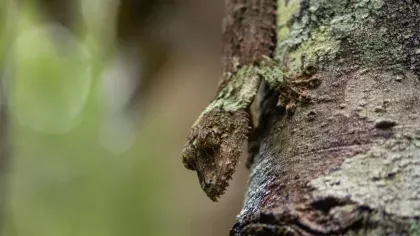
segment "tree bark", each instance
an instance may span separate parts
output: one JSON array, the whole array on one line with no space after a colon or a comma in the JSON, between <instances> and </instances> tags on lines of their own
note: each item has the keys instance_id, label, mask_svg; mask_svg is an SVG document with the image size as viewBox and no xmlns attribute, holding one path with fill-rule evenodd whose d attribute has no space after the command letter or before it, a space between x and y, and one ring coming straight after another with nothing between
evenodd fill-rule
<instances>
[{"instance_id":1,"label":"tree bark","mask_svg":"<svg viewBox=\"0 0 420 236\"><path fill-rule=\"evenodd\" d=\"M258 127L251 141L258 146L252 148L250 163L250 181L243 208L230 235L420 235L420 26L420 0L278 0L277 5L278 14L277 30L278 43L276 53L279 68L290 78L296 77L309 67L315 72L311 77L319 78L321 84L317 88L301 90L310 98L310 104L296 101L295 113L288 113L279 100L284 91L267 86L262 90Z\"/></svg>"}]
</instances>

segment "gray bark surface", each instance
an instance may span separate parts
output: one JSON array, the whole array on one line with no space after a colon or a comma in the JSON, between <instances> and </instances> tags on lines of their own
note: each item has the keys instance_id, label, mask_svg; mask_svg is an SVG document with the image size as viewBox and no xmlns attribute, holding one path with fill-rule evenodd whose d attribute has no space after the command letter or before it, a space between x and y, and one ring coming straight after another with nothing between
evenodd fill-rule
<instances>
[{"instance_id":1,"label":"gray bark surface","mask_svg":"<svg viewBox=\"0 0 420 236\"><path fill-rule=\"evenodd\" d=\"M262 95L259 125L252 142L259 144L251 153L249 186L243 208L230 235L420 235L420 2L412 0L397 1L391 0L318 0L288 1L278 0L278 45L276 53L280 68L292 77L310 63L316 70L315 76L322 81L319 87L306 91L311 99L310 105L297 102L296 111L291 116L278 102L280 91L271 89L267 85Z\"/></svg>"}]
</instances>

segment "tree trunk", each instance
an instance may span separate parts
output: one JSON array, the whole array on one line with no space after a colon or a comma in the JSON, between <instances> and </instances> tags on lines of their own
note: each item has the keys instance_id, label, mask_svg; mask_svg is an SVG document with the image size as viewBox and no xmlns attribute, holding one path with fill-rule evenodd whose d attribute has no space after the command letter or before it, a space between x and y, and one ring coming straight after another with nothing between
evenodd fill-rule
<instances>
[{"instance_id":1,"label":"tree trunk","mask_svg":"<svg viewBox=\"0 0 420 236\"><path fill-rule=\"evenodd\" d=\"M420 235L420 0L279 0L277 4L278 14L278 43L276 53L280 69L291 79L309 69L313 72L311 78L317 77L322 83L316 88L299 91L311 99L308 104L297 100L295 112L287 112L282 103L282 90L266 87L262 90L258 127L251 141L260 145L252 147L250 166L251 173L244 206L230 235Z\"/></svg>"}]
</instances>

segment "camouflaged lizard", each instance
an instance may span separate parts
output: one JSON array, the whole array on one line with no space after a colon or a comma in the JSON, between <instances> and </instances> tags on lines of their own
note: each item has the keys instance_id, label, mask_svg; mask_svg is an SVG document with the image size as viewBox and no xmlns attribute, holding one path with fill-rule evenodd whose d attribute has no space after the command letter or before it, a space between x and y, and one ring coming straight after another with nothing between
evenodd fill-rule
<instances>
[{"instance_id":1,"label":"camouflaged lizard","mask_svg":"<svg viewBox=\"0 0 420 236\"><path fill-rule=\"evenodd\" d=\"M223 73L217 96L208 106L193 125L182 153L182 161L186 168L196 171L201 187L211 200L216 201L224 193L233 174L241 152L242 145L247 139L252 127L249 108L255 97L259 88L261 80L265 80L271 87L282 92L279 98L279 105L290 111L295 101L304 97L300 92L294 89L302 84L312 83L312 79L306 81L307 77L313 75L314 68L310 65L310 70L301 70L309 74L299 75L297 79L286 79L277 62L272 59L276 43L276 0L226 0L226 13L223 24Z\"/></svg>"}]
</instances>

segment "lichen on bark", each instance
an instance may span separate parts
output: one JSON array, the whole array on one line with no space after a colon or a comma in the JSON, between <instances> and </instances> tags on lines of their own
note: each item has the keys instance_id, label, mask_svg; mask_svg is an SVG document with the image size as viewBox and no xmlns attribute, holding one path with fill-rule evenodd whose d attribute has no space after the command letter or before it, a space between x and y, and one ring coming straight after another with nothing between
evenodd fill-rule
<instances>
[{"instance_id":1,"label":"lichen on bark","mask_svg":"<svg viewBox=\"0 0 420 236\"><path fill-rule=\"evenodd\" d=\"M418 72L419 68L419 57L415 52L420 43L415 27L419 19L410 19L406 15L417 15L416 1L404 1L398 4L391 4L387 1L377 0L361 0L344 2L340 0L319 0L317 1L302 1L297 19L290 17L289 22L291 28L287 38L278 44L276 58L285 64L289 70L298 70L301 66L301 56L312 57L319 57L321 66L333 66L339 63L349 63L361 66L394 66L398 64L405 64L406 68L410 68ZM292 1L294 5L299 0Z\"/></svg>"}]
</instances>

